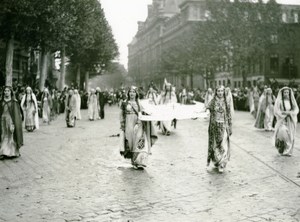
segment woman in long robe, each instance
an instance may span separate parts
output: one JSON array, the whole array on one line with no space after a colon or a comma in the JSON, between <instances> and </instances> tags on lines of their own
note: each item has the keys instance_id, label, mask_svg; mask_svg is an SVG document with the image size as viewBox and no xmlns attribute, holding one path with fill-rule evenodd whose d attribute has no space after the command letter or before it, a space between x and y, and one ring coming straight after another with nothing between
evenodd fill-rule
<instances>
[{"instance_id":1,"label":"woman in long robe","mask_svg":"<svg viewBox=\"0 0 300 222\"><path fill-rule=\"evenodd\" d=\"M36 97L31 88L32 87L27 87L26 89L26 93L23 97L21 101L21 107L23 111L24 115L25 123L25 129L30 132L34 131L35 129L39 129L38 110L38 106L37 102Z\"/></svg>"},{"instance_id":2,"label":"woman in long robe","mask_svg":"<svg viewBox=\"0 0 300 222\"><path fill-rule=\"evenodd\" d=\"M271 88L268 88L266 94L265 101L262 102L266 104L266 106L264 124L264 129L267 131L271 131L275 129L273 129L274 111L274 106L276 98L275 97L272 92Z\"/></svg>"},{"instance_id":3,"label":"woman in long robe","mask_svg":"<svg viewBox=\"0 0 300 222\"><path fill-rule=\"evenodd\" d=\"M20 156L19 150L23 143L22 120L21 118L20 107L17 101L14 97L12 88L6 85L4 88L2 97L0 105L0 136L1 140L0 147L0 158L11 158Z\"/></svg>"},{"instance_id":4,"label":"woman in long robe","mask_svg":"<svg viewBox=\"0 0 300 222\"><path fill-rule=\"evenodd\" d=\"M254 123L255 128L262 129L264 129L265 113L266 108L266 104L264 103L265 101L266 93L267 89L264 89L264 91L260 97L259 100L257 112L256 116L255 125Z\"/></svg>"},{"instance_id":5,"label":"woman in long robe","mask_svg":"<svg viewBox=\"0 0 300 222\"><path fill-rule=\"evenodd\" d=\"M67 127L75 127L76 117L76 99L74 93L75 92L71 89L69 89L69 91L65 101L65 118Z\"/></svg>"},{"instance_id":6,"label":"woman in long robe","mask_svg":"<svg viewBox=\"0 0 300 222\"><path fill-rule=\"evenodd\" d=\"M120 121L121 125L121 129L124 134L121 138L122 142L120 153L124 158L131 159L131 163L134 169L142 169L147 166L148 156L151 152L151 148L157 139L156 133L152 123L139 120L139 113L142 112L142 108L140 105L138 98L138 93L137 88L131 87L127 94L127 100L122 103L121 108Z\"/></svg>"},{"instance_id":7,"label":"woman in long robe","mask_svg":"<svg viewBox=\"0 0 300 222\"><path fill-rule=\"evenodd\" d=\"M213 96L213 90L210 88L209 87L205 95L204 102L205 107L207 107L210 102L213 98L214 94Z\"/></svg>"},{"instance_id":8,"label":"woman in long robe","mask_svg":"<svg viewBox=\"0 0 300 222\"><path fill-rule=\"evenodd\" d=\"M167 105L171 105L175 103L177 103L177 98L175 92L175 88L173 89L172 85L169 83L165 81L164 88L164 92L162 92L159 104ZM160 121L160 127L162 131L163 135L165 135L169 136L171 131L172 122L174 122L174 120L172 121ZM176 127L176 122L175 120L174 127L175 129Z\"/></svg>"},{"instance_id":9,"label":"woman in long robe","mask_svg":"<svg viewBox=\"0 0 300 222\"><path fill-rule=\"evenodd\" d=\"M295 139L297 124L297 114L299 113L299 109L292 89L287 87L283 87L279 92L275 103L274 112L277 119L277 122L275 126L274 141L275 146L278 150L281 155L290 156L292 155Z\"/></svg>"},{"instance_id":10,"label":"woman in long robe","mask_svg":"<svg viewBox=\"0 0 300 222\"><path fill-rule=\"evenodd\" d=\"M74 96L76 100L76 113L75 111L76 120L80 120L81 118L81 97L77 89L75 89L74 92Z\"/></svg>"},{"instance_id":11,"label":"woman in long robe","mask_svg":"<svg viewBox=\"0 0 300 222\"><path fill-rule=\"evenodd\" d=\"M149 100L149 103L153 105L157 105L158 103L158 98L157 93L152 86L150 86L148 91L145 97L145 98Z\"/></svg>"},{"instance_id":12,"label":"woman in long robe","mask_svg":"<svg viewBox=\"0 0 300 222\"><path fill-rule=\"evenodd\" d=\"M88 112L89 120L92 121L99 119L98 102L97 95L94 93L96 93L95 89L91 89L90 94L88 98Z\"/></svg>"},{"instance_id":13,"label":"woman in long robe","mask_svg":"<svg viewBox=\"0 0 300 222\"><path fill-rule=\"evenodd\" d=\"M266 88L264 93L261 97L259 104L259 111L257 115L257 118L255 123L255 127L259 129L264 129L267 131L271 131L273 130L274 110L275 97L272 93L272 91L270 88Z\"/></svg>"},{"instance_id":14,"label":"woman in long robe","mask_svg":"<svg viewBox=\"0 0 300 222\"><path fill-rule=\"evenodd\" d=\"M208 151L207 165L208 167L211 161L221 174L223 172L230 158L230 137L232 133L232 121L231 112L232 114L230 102L229 100L228 102L224 92L224 87L221 86L217 88L214 96L210 103L207 107L210 111L210 118L208 132L209 138L208 147Z\"/></svg>"},{"instance_id":15,"label":"woman in long robe","mask_svg":"<svg viewBox=\"0 0 300 222\"><path fill-rule=\"evenodd\" d=\"M50 117L52 106L52 99L48 89L46 88L43 93L42 96L41 100L42 110L42 114L43 122L46 123L50 124L51 119Z\"/></svg>"},{"instance_id":16,"label":"woman in long robe","mask_svg":"<svg viewBox=\"0 0 300 222\"><path fill-rule=\"evenodd\" d=\"M255 119L257 116L259 103L260 97L259 92L257 88L258 87L254 87L252 92L251 95L252 93L251 97L252 96L251 100L253 100L252 107L251 105L250 112L253 116Z\"/></svg>"}]
</instances>

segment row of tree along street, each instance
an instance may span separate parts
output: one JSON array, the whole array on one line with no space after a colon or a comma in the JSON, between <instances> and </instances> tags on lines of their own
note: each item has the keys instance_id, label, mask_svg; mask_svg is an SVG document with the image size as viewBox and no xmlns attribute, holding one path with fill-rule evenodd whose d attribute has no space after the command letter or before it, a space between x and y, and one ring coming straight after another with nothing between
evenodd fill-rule
<instances>
[{"instance_id":1,"label":"row of tree along street","mask_svg":"<svg viewBox=\"0 0 300 222\"><path fill-rule=\"evenodd\" d=\"M234 0L236 1L224 0L216 1L206 0L206 19L193 22L188 34L185 32L173 42L164 48L162 58L162 72L167 72L171 70L176 70L179 74L191 76L200 72L207 81L213 78L213 74L219 71L233 71L241 73L245 87L246 81L250 69L255 66L262 67L264 58L273 53L270 51L274 49L279 45L291 54L294 54L295 46L299 47L300 42L298 37L299 33L300 23L293 21L291 22L282 20L283 16L282 6L277 4L275 0L270 0L266 3L261 0L256 1L252 0ZM291 79L297 77L295 73L290 73L295 76L290 76ZM262 68L255 73L262 73Z\"/></svg>"},{"instance_id":2,"label":"row of tree along street","mask_svg":"<svg viewBox=\"0 0 300 222\"><path fill-rule=\"evenodd\" d=\"M47 56L52 55L60 55L61 62L59 82L59 88L63 90L65 79L65 70L66 56L70 67L76 70L77 79L85 75L85 79L88 80L89 72L100 72L108 68L110 63L118 54L118 48L116 44L110 27L105 17L104 12L99 1L95 0L51 0L47 1L27 0L2 0L0 7L0 42L4 43L6 47L5 64L0 64L1 66L5 66L5 71L6 85L12 85L13 63L14 50L16 43L24 50L29 52L38 50L41 54L41 66L39 76L39 88L43 89L45 84L47 68Z\"/></svg>"}]
</instances>

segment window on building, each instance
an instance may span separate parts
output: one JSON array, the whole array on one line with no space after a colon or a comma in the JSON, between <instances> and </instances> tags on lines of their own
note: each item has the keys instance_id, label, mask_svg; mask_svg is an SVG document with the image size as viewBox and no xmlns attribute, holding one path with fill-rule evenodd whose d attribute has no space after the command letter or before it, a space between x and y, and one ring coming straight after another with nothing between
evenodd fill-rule
<instances>
[{"instance_id":1,"label":"window on building","mask_svg":"<svg viewBox=\"0 0 300 222\"><path fill-rule=\"evenodd\" d=\"M277 44L278 42L278 35L274 34L272 35L271 36L271 41L273 44Z\"/></svg>"},{"instance_id":2,"label":"window on building","mask_svg":"<svg viewBox=\"0 0 300 222\"><path fill-rule=\"evenodd\" d=\"M286 23L287 23L287 14L288 13L284 12L282 14L282 21Z\"/></svg>"},{"instance_id":3,"label":"window on building","mask_svg":"<svg viewBox=\"0 0 300 222\"><path fill-rule=\"evenodd\" d=\"M223 86L226 86L225 81L224 79L223 82Z\"/></svg>"},{"instance_id":4,"label":"window on building","mask_svg":"<svg viewBox=\"0 0 300 222\"><path fill-rule=\"evenodd\" d=\"M258 19L259 20L261 21L262 20L262 16L260 12L259 11L257 15Z\"/></svg>"},{"instance_id":5,"label":"window on building","mask_svg":"<svg viewBox=\"0 0 300 222\"><path fill-rule=\"evenodd\" d=\"M230 87L231 86L231 82L229 78L227 81L227 86Z\"/></svg>"},{"instance_id":6,"label":"window on building","mask_svg":"<svg viewBox=\"0 0 300 222\"><path fill-rule=\"evenodd\" d=\"M278 74L279 66L279 59L277 54L273 54L272 56L271 54L270 61L270 73L271 75L275 75Z\"/></svg>"},{"instance_id":7,"label":"window on building","mask_svg":"<svg viewBox=\"0 0 300 222\"><path fill-rule=\"evenodd\" d=\"M292 55L290 55L286 57L283 64L282 65L282 77L290 80L294 78L297 78L298 74L297 67L298 66L294 64L294 56Z\"/></svg>"},{"instance_id":8,"label":"window on building","mask_svg":"<svg viewBox=\"0 0 300 222\"><path fill-rule=\"evenodd\" d=\"M297 12L294 12L294 22L297 23L299 22L299 16Z\"/></svg>"},{"instance_id":9,"label":"window on building","mask_svg":"<svg viewBox=\"0 0 300 222\"><path fill-rule=\"evenodd\" d=\"M219 82L219 86L222 84L220 79Z\"/></svg>"},{"instance_id":10,"label":"window on building","mask_svg":"<svg viewBox=\"0 0 300 222\"><path fill-rule=\"evenodd\" d=\"M237 82L235 80L234 82L234 86L236 89L237 85Z\"/></svg>"},{"instance_id":11,"label":"window on building","mask_svg":"<svg viewBox=\"0 0 300 222\"><path fill-rule=\"evenodd\" d=\"M211 18L211 14L210 11L206 10L205 9L204 15L207 21L208 20Z\"/></svg>"},{"instance_id":12,"label":"window on building","mask_svg":"<svg viewBox=\"0 0 300 222\"><path fill-rule=\"evenodd\" d=\"M247 20L249 19L249 14L246 10L244 13L244 19Z\"/></svg>"}]
</instances>

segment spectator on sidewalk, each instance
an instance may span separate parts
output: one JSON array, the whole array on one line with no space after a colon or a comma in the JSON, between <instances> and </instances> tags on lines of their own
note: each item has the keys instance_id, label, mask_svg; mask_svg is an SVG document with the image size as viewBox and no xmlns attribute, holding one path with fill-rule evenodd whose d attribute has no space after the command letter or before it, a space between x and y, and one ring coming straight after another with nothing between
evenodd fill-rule
<instances>
[{"instance_id":1,"label":"spectator on sidewalk","mask_svg":"<svg viewBox=\"0 0 300 222\"><path fill-rule=\"evenodd\" d=\"M8 86L5 86L2 95L2 99L0 105L0 136L1 140L0 147L0 158L8 158L19 157L20 155L19 149L23 144L22 119L21 118L20 107L18 103L13 94L12 88Z\"/></svg>"}]
</instances>

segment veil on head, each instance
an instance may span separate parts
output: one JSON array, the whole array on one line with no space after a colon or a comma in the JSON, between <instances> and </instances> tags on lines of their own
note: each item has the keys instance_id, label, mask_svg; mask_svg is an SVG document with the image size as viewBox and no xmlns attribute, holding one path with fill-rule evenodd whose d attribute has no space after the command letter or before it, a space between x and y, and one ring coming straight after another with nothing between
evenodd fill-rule
<instances>
[{"instance_id":1,"label":"veil on head","mask_svg":"<svg viewBox=\"0 0 300 222\"><path fill-rule=\"evenodd\" d=\"M276 116L276 114L278 115L280 111L281 113L280 104L282 103L283 99L283 93L285 90L289 90L289 97L291 104L291 106L295 109L299 111L299 109L295 98L294 93L292 89L288 87L284 87L280 89L277 96L275 103L274 111Z\"/></svg>"}]
</instances>

